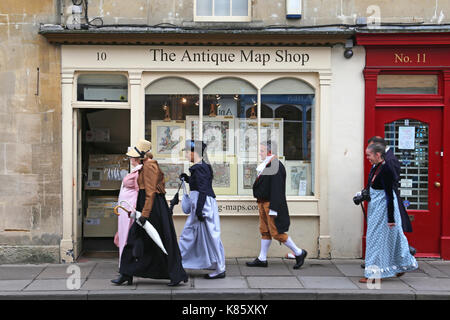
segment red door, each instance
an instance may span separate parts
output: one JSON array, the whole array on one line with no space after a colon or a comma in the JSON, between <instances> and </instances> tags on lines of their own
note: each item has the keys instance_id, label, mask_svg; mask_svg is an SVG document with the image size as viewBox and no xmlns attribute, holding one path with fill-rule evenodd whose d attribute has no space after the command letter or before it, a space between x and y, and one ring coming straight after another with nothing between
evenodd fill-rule
<instances>
[{"instance_id":1,"label":"red door","mask_svg":"<svg viewBox=\"0 0 450 320\"><path fill-rule=\"evenodd\" d=\"M441 214L442 201L441 203L442 163L442 108L418 107L408 108L404 107L392 108L383 108L377 107L375 114L375 132L379 135L384 136L389 146L394 149L394 153L402 165L399 187L400 194L412 223L413 233L405 233L411 246L417 249L417 257L435 257L440 256Z\"/></svg>"}]
</instances>

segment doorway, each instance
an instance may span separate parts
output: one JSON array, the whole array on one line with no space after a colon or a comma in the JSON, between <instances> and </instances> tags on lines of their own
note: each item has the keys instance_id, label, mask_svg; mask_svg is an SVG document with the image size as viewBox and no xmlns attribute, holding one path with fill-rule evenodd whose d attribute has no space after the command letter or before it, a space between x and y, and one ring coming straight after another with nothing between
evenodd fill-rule
<instances>
[{"instance_id":1,"label":"doorway","mask_svg":"<svg viewBox=\"0 0 450 320\"><path fill-rule=\"evenodd\" d=\"M401 164L401 171L399 185L400 194L412 224L413 233L405 233L411 246L417 249L416 257L440 257L440 246L442 211L442 197L441 184L443 180L442 169L443 144L442 139L442 109L437 107L415 107L411 108L403 107L391 107L387 108L376 108L375 117L375 132L384 134L385 139Z\"/></svg>"},{"instance_id":2,"label":"doorway","mask_svg":"<svg viewBox=\"0 0 450 320\"><path fill-rule=\"evenodd\" d=\"M114 236L117 230L117 217L112 210L117 203L123 177L129 172L129 163L128 158L125 154L130 142L130 110L112 109L88 109L77 109L78 126L77 157L77 165L78 189L76 193L77 212L79 212L76 223L76 238L80 241L78 255L82 257L113 258L118 257L118 249L114 243Z\"/></svg>"}]
</instances>

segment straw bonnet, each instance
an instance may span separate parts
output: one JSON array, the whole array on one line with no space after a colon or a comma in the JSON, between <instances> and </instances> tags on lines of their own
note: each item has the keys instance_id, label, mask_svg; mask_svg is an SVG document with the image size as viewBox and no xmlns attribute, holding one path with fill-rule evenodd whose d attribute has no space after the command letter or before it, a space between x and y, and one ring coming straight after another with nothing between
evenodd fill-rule
<instances>
[{"instance_id":1,"label":"straw bonnet","mask_svg":"<svg viewBox=\"0 0 450 320\"><path fill-rule=\"evenodd\" d=\"M142 139L137 142L136 146L128 148L128 152L126 154L127 156L135 158L144 158L145 154L151 150L151 142L150 142L146 140Z\"/></svg>"}]
</instances>

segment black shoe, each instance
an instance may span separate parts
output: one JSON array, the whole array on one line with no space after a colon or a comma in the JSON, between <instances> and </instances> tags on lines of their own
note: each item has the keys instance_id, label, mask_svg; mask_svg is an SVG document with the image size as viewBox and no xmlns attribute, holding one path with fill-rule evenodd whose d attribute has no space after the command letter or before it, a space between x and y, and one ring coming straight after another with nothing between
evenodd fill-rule
<instances>
[{"instance_id":1,"label":"black shoe","mask_svg":"<svg viewBox=\"0 0 450 320\"><path fill-rule=\"evenodd\" d=\"M127 286L128 285L132 285L133 281L133 277L131 276L123 275L121 274L119 278L111 280L111 282L117 285L121 285L125 282L128 282Z\"/></svg>"},{"instance_id":2,"label":"black shoe","mask_svg":"<svg viewBox=\"0 0 450 320\"><path fill-rule=\"evenodd\" d=\"M295 269L299 269L304 263L304 259L305 259L307 255L307 251L303 249L302 248L302 252L299 256L295 256L296 262L296 263L293 268Z\"/></svg>"},{"instance_id":3,"label":"black shoe","mask_svg":"<svg viewBox=\"0 0 450 320\"><path fill-rule=\"evenodd\" d=\"M363 262L361 265L362 270L363 269L365 269L365 264Z\"/></svg>"},{"instance_id":4,"label":"black shoe","mask_svg":"<svg viewBox=\"0 0 450 320\"><path fill-rule=\"evenodd\" d=\"M254 261L250 262L246 262L246 265L249 267L266 267L268 266L268 262L266 261L262 261L257 258Z\"/></svg>"},{"instance_id":5,"label":"black shoe","mask_svg":"<svg viewBox=\"0 0 450 320\"><path fill-rule=\"evenodd\" d=\"M188 277L187 277L183 280L179 280L179 281L176 282L172 281L166 285L173 287L174 286L178 286L181 282L182 281L185 283L189 282L188 281Z\"/></svg>"},{"instance_id":6,"label":"black shoe","mask_svg":"<svg viewBox=\"0 0 450 320\"><path fill-rule=\"evenodd\" d=\"M207 279L214 279L225 278L226 274L225 276L225 271L223 272L218 274L214 276L210 276L209 274L205 274L204 278Z\"/></svg>"}]
</instances>

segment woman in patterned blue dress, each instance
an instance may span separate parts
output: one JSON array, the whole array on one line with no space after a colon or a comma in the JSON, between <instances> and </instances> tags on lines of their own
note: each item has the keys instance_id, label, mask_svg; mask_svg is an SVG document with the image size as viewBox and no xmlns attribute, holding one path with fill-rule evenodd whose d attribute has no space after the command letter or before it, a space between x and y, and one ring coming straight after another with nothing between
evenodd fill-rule
<instances>
[{"instance_id":1,"label":"woman in patterned blue dress","mask_svg":"<svg viewBox=\"0 0 450 320\"><path fill-rule=\"evenodd\" d=\"M370 200L368 205L366 243L365 270L365 278L360 279L360 282L365 283L370 279L379 279L403 275L405 271L409 271L417 269L418 265L416 259L410 254L408 242L403 232L400 213L395 193L393 187L395 180L392 168L384 162L384 158L385 148L380 144L375 143L368 146L366 150L366 156L373 166L369 175Z\"/></svg>"}]
</instances>

